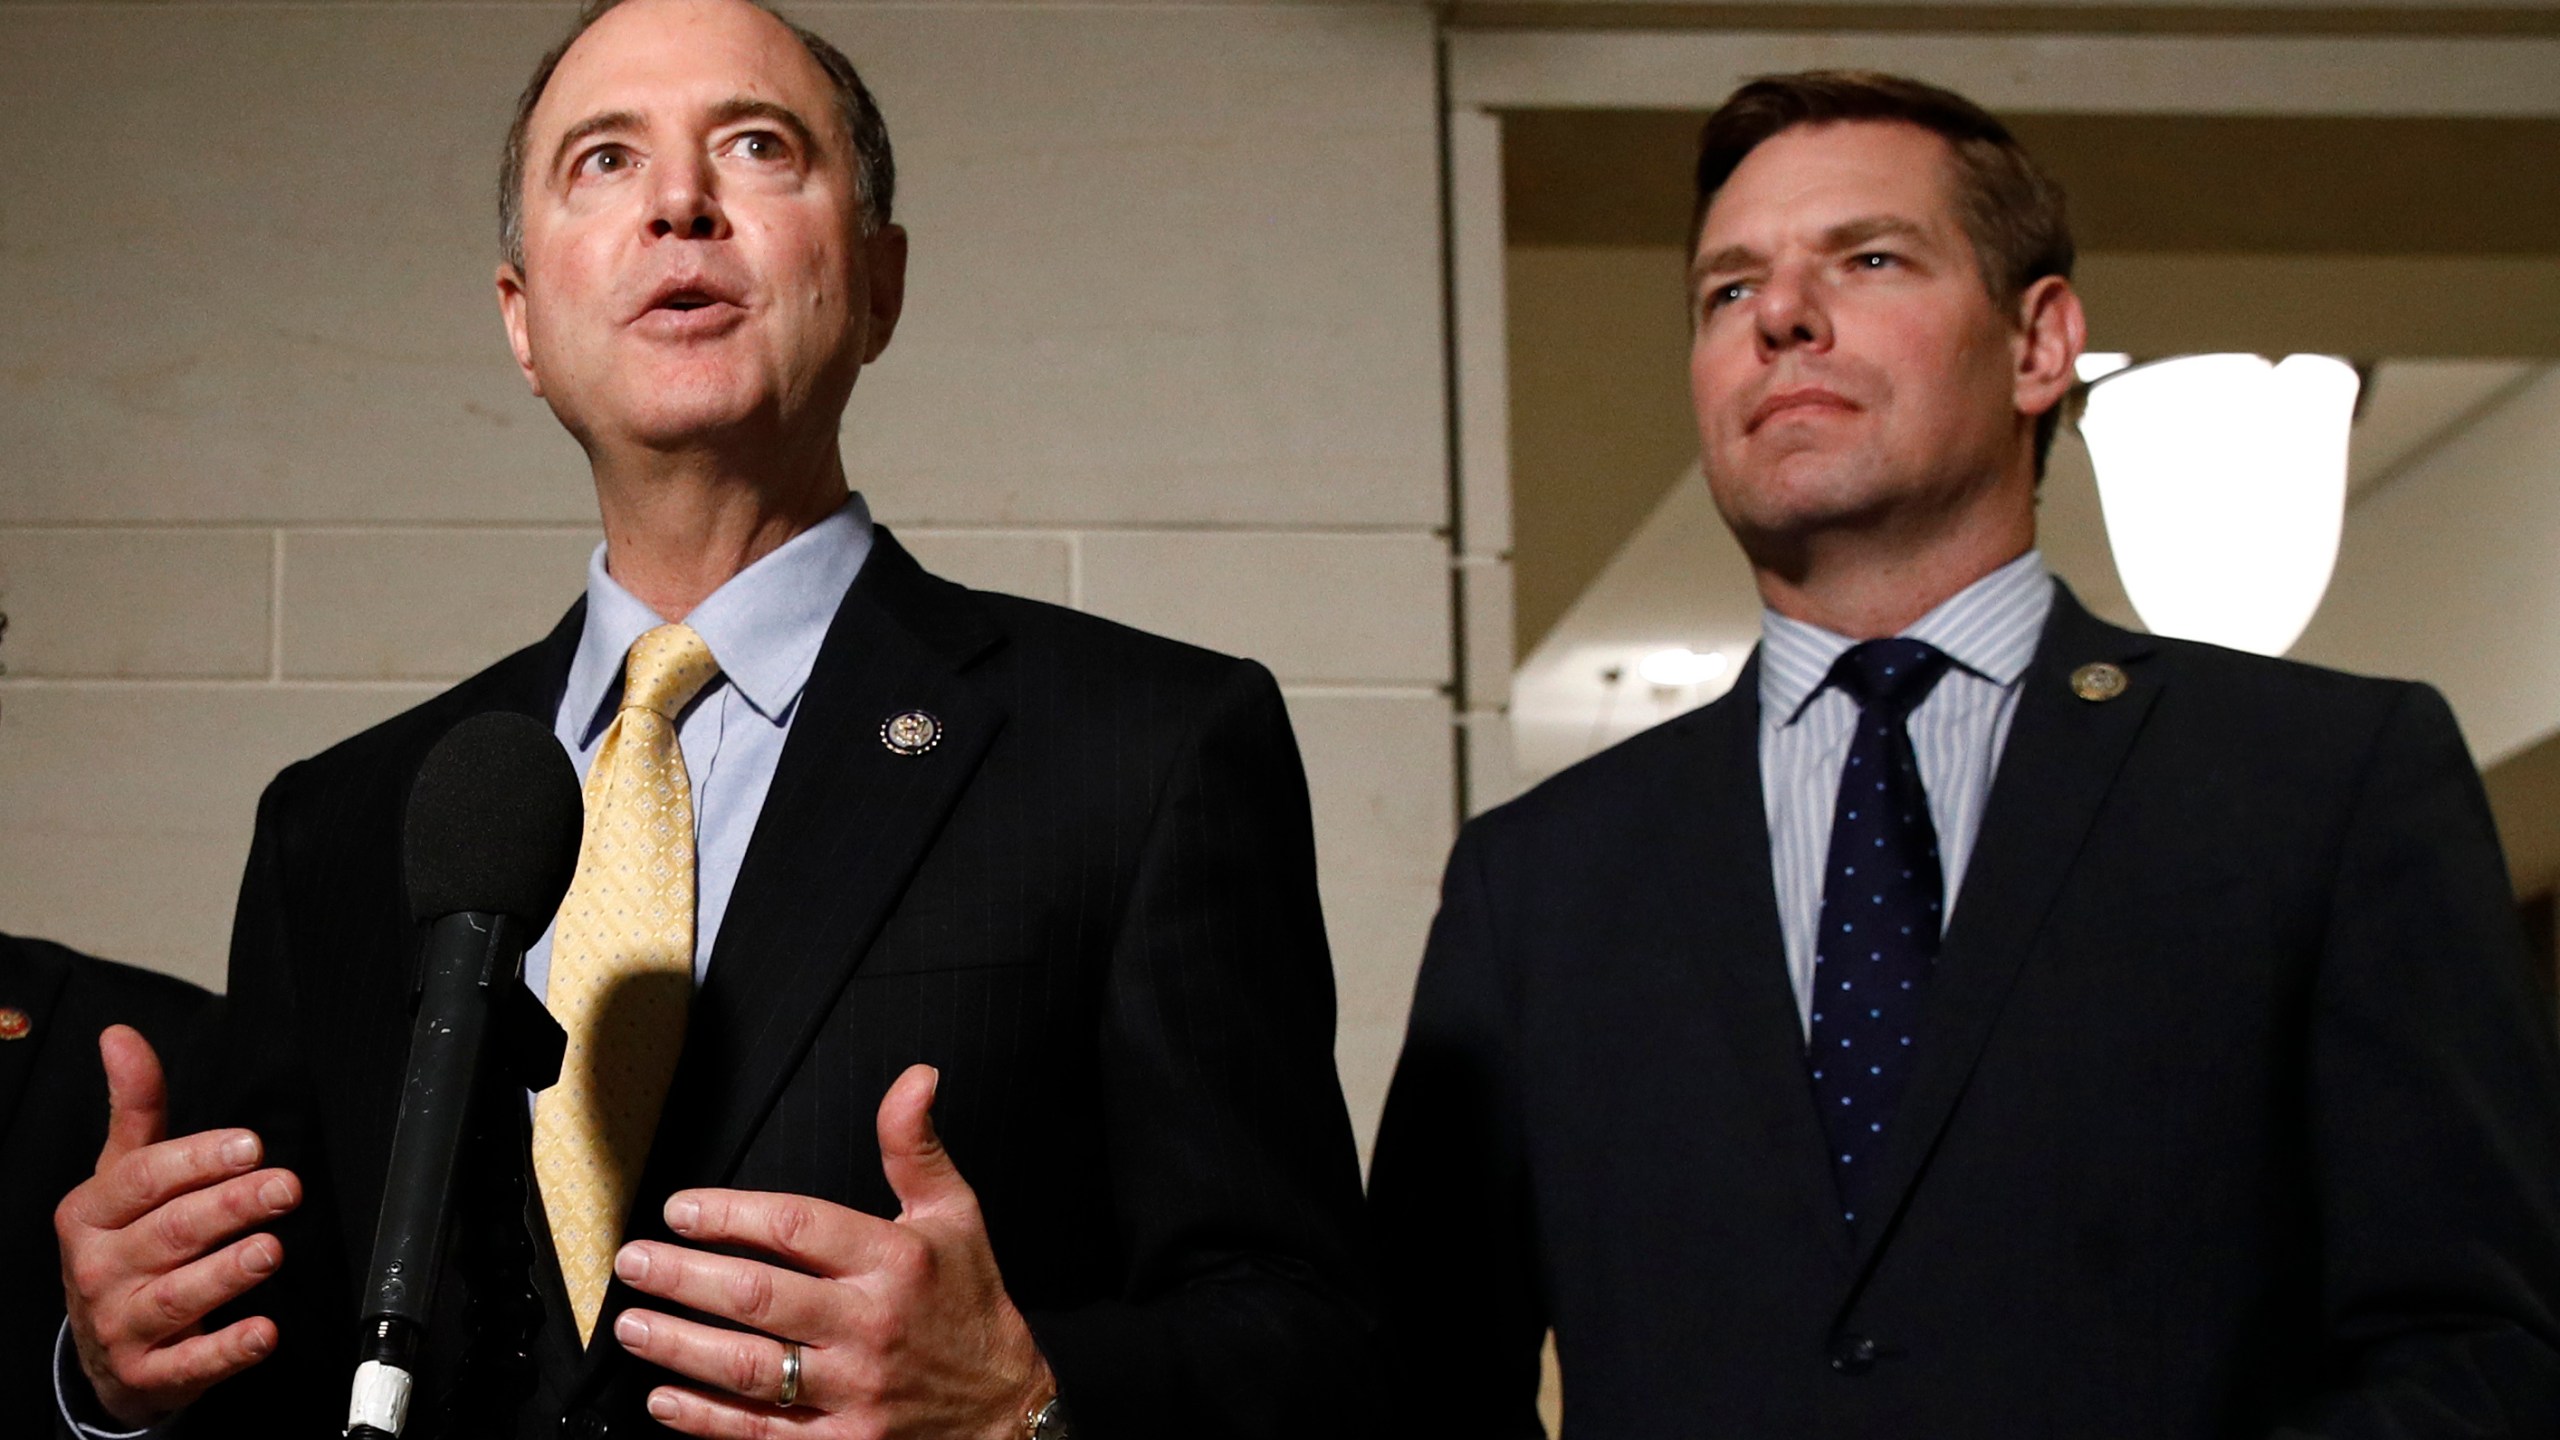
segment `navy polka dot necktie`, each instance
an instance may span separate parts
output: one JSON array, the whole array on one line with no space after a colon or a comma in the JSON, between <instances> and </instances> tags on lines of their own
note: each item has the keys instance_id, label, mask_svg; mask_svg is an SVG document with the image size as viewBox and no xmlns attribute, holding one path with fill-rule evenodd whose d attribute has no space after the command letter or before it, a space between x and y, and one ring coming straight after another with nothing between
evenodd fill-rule
<instances>
[{"instance_id":1,"label":"navy polka dot necktie","mask_svg":"<svg viewBox=\"0 0 2560 1440\"><path fill-rule=\"evenodd\" d=\"M1814 1092L1823 1117L1844 1215L1854 1227L1867 1177L1884 1155L1892 1114L1911 1073L1920 1008L1940 948L1944 884L1936 834L1905 721L1948 668L1948 657L1922 642L1894 637L1857 644L1841 656L1826 680L1858 702L1861 711L1842 773L1826 867L1814 972L1808 1062Z\"/></svg>"}]
</instances>

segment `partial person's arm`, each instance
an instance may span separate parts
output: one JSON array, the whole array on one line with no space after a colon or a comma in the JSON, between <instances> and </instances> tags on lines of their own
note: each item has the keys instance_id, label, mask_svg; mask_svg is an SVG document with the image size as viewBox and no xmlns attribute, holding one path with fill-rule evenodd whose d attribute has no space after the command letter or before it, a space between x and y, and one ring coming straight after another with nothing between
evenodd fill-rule
<instances>
[{"instance_id":1,"label":"partial person's arm","mask_svg":"<svg viewBox=\"0 0 2560 1440\"><path fill-rule=\"evenodd\" d=\"M1369 1192L1390 1325L1390 1365L1396 1433L1465 1435L1480 1440L1544 1436L1537 1406L1541 1348L1549 1321L1536 1279L1536 1246L1516 1086L1516 997L1499 949L1482 864L1482 832L1470 826L1449 862L1409 1026L1375 1151Z\"/></svg>"},{"instance_id":2,"label":"partial person's arm","mask_svg":"<svg viewBox=\"0 0 2560 1440\"><path fill-rule=\"evenodd\" d=\"M2530 973L2484 794L2449 710L2433 690L2410 686L2378 736L2340 853L2314 1006L2309 1092L2325 1286L2328 1355L2337 1387L2277 1434L2283 1439L2549 1437L2560 1433L2560 1056L2551 997Z\"/></svg>"}]
</instances>

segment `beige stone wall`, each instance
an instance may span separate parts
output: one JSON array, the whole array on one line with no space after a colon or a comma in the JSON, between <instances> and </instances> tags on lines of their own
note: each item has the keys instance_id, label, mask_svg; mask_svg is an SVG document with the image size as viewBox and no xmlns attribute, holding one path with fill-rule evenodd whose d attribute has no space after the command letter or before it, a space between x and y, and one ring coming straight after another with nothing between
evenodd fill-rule
<instances>
[{"instance_id":1,"label":"beige stone wall","mask_svg":"<svg viewBox=\"0 0 2560 1440\"><path fill-rule=\"evenodd\" d=\"M512 372L491 303L490 171L513 93L569 12L550 5L0 5L0 611L0 924L215 983L256 792L274 770L535 638L577 592L594 525L581 459ZM968 582L1065 602L1265 660L1287 687L1314 784L1325 894L1341 983L1344 1080L1365 1137L1390 1065L1454 813L1444 400L1431 18L1421 4L1011 5L803 5L797 12L860 62L890 117L915 265L900 337L858 390L846 430L857 484L931 565Z\"/></svg>"}]
</instances>

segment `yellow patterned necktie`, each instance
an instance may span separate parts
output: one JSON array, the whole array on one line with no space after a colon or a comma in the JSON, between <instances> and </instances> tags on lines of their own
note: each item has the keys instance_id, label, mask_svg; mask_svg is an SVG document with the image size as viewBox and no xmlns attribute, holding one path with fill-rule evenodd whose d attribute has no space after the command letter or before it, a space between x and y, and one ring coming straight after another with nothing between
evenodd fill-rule
<instances>
[{"instance_id":1,"label":"yellow patterned necktie","mask_svg":"<svg viewBox=\"0 0 2560 1440\"><path fill-rule=\"evenodd\" d=\"M539 1095L535 1109L534 1168L582 1344L591 1338L627 1216L683 1040L694 975L695 834L690 780L678 742L676 716L719 672L707 645L688 626L669 623L641 635L628 652L621 708L603 737L584 787L585 821L576 872L556 917L546 1003L569 1035L561 1079Z\"/></svg>"}]
</instances>

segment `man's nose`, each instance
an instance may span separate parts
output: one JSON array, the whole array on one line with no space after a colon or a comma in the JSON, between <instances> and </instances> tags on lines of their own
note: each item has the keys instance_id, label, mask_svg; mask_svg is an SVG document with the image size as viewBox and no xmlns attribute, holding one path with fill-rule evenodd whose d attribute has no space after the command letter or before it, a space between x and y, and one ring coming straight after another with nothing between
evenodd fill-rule
<instances>
[{"instance_id":1,"label":"man's nose","mask_svg":"<svg viewBox=\"0 0 2560 1440\"><path fill-rule=\"evenodd\" d=\"M729 226L720 204L714 171L704 158L662 163L656 171L659 183L652 193L648 230L653 239L715 240L728 237Z\"/></svg>"},{"instance_id":2,"label":"man's nose","mask_svg":"<svg viewBox=\"0 0 2560 1440\"><path fill-rule=\"evenodd\" d=\"M1764 353L1775 354L1799 348L1827 349L1833 337L1825 299L1815 278L1792 266L1768 277L1756 299L1753 316L1759 346Z\"/></svg>"}]
</instances>

